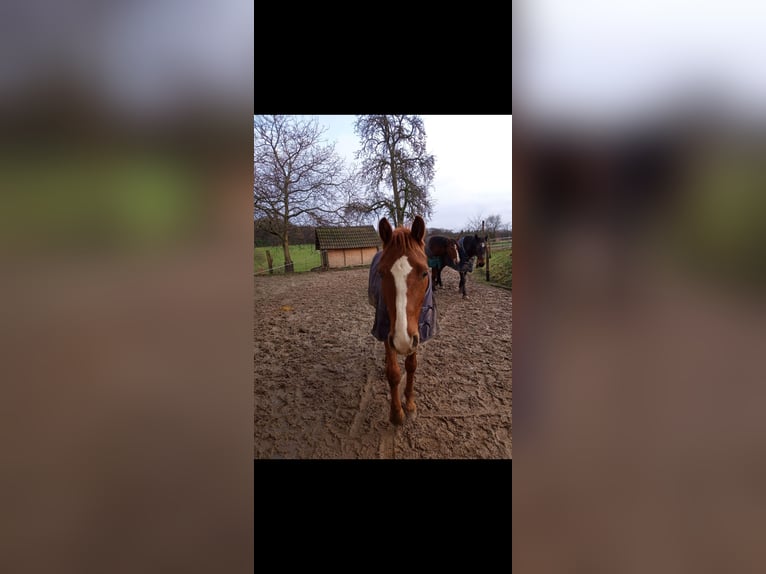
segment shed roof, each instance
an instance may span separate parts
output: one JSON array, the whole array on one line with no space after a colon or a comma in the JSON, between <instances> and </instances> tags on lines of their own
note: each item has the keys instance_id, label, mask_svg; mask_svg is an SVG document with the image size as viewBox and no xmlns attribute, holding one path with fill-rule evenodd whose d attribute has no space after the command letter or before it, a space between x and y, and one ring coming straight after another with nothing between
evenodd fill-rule
<instances>
[{"instance_id":1,"label":"shed roof","mask_svg":"<svg viewBox=\"0 0 766 574\"><path fill-rule=\"evenodd\" d=\"M332 249L350 249L372 247L380 246L381 241L377 232L372 225L367 226L329 227L320 227L316 228L316 240L315 245L317 250Z\"/></svg>"}]
</instances>

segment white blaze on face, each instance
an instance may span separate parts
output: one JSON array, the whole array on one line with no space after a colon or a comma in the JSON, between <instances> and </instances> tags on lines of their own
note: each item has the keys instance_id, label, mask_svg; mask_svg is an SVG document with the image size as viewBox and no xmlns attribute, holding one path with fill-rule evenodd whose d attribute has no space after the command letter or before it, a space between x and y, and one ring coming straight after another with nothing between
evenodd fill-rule
<instances>
[{"instance_id":1,"label":"white blaze on face","mask_svg":"<svg viewBox=\"0 0 766 574\"><path fill-rule=\"evenodd\" d=\"M406 310L407 298L407 285L406 281L408 274L412 271L412 267L409 262L407 256L402 255L391 267L391 273L393 277L396 291L396 301L395 305L396 317L393 337L394 347L403 354L411 349L411 339L407 333L407 314Z\"/></svg>"}]
</instances>

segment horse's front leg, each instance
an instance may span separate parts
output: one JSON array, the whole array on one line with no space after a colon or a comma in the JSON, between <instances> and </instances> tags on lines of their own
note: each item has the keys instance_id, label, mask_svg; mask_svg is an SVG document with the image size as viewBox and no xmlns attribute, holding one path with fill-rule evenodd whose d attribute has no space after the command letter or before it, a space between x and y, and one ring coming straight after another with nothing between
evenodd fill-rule
<instances>
[{"instance_id":1,"label":"horse's front leg","mask_svg":"<svg viewBox=\"0 0 766 574\"><path fill-rule=\"evenodd\" d=\"M460 276L459 291L461 292L464 299L467 298L466 287L465 289L466 280L466 276L467 274L461 271Z\"/></svg>"},{"instance_id":2,"label":"horse's front leg","mask_svg":"<svg viewBox=\"0 0 766 574\"><path fill-rule=\"evenodd\" d=\"M399 394L399 385L401 377L401 371L398 363L396 350L385 340L386 364L386 375L389 383L391 395L390 417L389 419L392 424L399 425L403 424L405 417Z\"/></svg>"},{"instance_id":3,"label":"horse's front leg","mask_svg":"<svg viewBox=\"0 0 766 574\"><path fill-rule=\"evenodd\" d=\"M414 385L415 371L417 367L417 355L415 351L405 359L405 368L407 377L405 391L405 396L406 400L405 407L408 414L415 415L417 410L414 398L415 398Z\"/></svg>"}]
</instances>

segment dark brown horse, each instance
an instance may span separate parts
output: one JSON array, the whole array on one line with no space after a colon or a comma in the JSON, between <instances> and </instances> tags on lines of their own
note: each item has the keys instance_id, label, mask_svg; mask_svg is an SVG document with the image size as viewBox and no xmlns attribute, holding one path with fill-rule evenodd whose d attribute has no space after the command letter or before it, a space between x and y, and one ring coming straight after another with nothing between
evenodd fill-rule
<instances>
[{"instance_id":1,"label":"dark brown horse","mask_svg":"<svg viewBox=\"0 0 766 574\"><path fill-rule=\"evenodd\" d=\"M441 269L448 265L456 269L460 264L460 258L457 240L443 236L436 235L430 236L426 244L425 251L428 258L428 264L432 271L432 282L435 290L438 286L443 286L441 280Z\"/></svg>"},{"instance_id":2,"label":"dark brown horse","mask_svg":"<svg viewBox=\"0 0 766 574\"><path fill-rule=\"evenodd\" d=\"M459 272L460 276L459 290L462 294L463 298L467 298L466 285L467 274L473 272L473 258L476 257L476 266L481 269L485 264L486 244L488 237L486 235L482 238L475 234L473 236L469 235L461 237L458 241L458 246L462 262L457 268Z\"/></svg>"},{"instance_id":3,"label":"dark brown horse","mask_svg":"<svg viewBox=\"0 0 766 574\"><path fill-rule=\"evenodd\" d=\"M475 234L461 237L456 243L458 254L457 262L449 257L442 257L438 260L434 257L429 257L428 262L433 271L434 277L433 281L435 285L441 285L441 270L444 266L448 266L459 272L460 276L459 290L462 294L463 298L467 298L467 294L465 286L467 274L473 272L473 258L476 257L476 265L480 268L485 265L486 243L488 238L486 235L482 238Z\"/></svg>"},{"instance_id":4,"label":"dark brown horse","mask_svg":"<svg viewBox=\"0 0 766 574\"><path fill-rule=\"evenodd\" d=\"M379 223L379 233L383 243L383 250L376 254L370 268L368 294L370 301L376 308L376 316L372 334L385 345L386 374L391 393L390 415L388 420L397 425L404 423L405 413L415 414L416 408L414 397L414 377L417 364L417 349L419 344L427 340L438 332L435 303L432 292L424 246L425 224L421 216L416 216L411 229L404 227L393 229L385 217ZM406 382L405 393L406 402L403 410L399 393L401 371L398 362L398 355L405 355Z\"/></svg>"}]
</instances>

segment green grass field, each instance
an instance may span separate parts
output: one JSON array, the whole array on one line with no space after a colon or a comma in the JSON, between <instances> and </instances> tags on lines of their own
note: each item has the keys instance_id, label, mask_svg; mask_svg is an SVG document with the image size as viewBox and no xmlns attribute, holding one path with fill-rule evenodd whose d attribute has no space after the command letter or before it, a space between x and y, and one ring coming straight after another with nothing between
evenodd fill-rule
<instances>
[{"instance_id":1,"label":"green grass field","mask_svg":"<svg viewBox=\"0 0 766 574\"><path fill-rule=\"evenodd\" d=\"M294 272L305 272L321 265L321 259L320 252L316 250L314 244L290 245L290 253L294 266ZM258 274L268 274L268 264L266 254L266 250L270 251L273 261L274 273L284 273L284 254L281 246L274 246L272 247L256 247L254 250L254 272Z\"/></svg>"},{"instance_id":2,"label":"green grass field","mask_svg":"<svg viewBox=\"0 0 766 574\"><path fill-rule=\"evenodd\" d=\"M512 248L507 249L499 249L493 250L489 261L490 277L490 284L491 284L512 290ZM485 268L475 268L473 274L478 277L481 281L486 282L486 272Z\"/></svg>"},{"instance_id":3,"label":"green grass field","mask_svg":"<svg viewBox=\"0 0 766 574\"><path fill-rule=\"evenodd\" d=\"M76 149L69 151L9 154L0 161L0 245L6 242L26 247L47 245L57 250L87 245L101 248L152 249L165 242L172 242L193 232L202 220L204 204L198 175L191 166L167 156L106 150L102 153L86 153Z\"/></svg>"}]
</instances>

